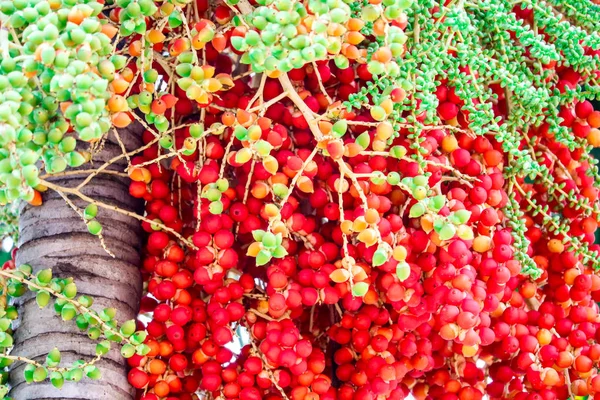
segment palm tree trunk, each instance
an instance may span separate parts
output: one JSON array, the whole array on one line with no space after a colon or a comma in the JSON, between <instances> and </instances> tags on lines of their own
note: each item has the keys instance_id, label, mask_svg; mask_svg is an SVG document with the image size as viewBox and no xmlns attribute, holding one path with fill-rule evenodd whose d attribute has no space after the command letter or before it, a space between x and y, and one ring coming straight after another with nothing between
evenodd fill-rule
<instances>
[{"instance_id":1,"label":"palm tree trunk","mask_svg":"<svg viewBox=\"0 0 600 400\"><path fill-rule=\"evenodd\" d=\"M117 257L112 257L102 248L99 239L87 232L87 228L82 220L60 195L50 190L43 194L43 205L39 207L23 206L20 216L17 264L30 263L35 271L51 267L55 277L74 277L79 293L89 295L95 300L92 308L98 311L106 307L115 307L118 311L116 319L122 322L136 317L142 290L141 278L139 270L142 231L138 220L100 207L97 219L102 225L106 245ZM94 357L97 342L88 338L85 332L80 331L73 321L64 322L54 311L51 305L40 311L33 296L28 295L19 300L20 322L16 330L13 354L43 362L47 353L56 347L61 351L63 360L61 364L67 366L73 361L80 359L88 360ZM46 399L115 400L132 400L135 392L128 383L126 375L126 362L120 354L118 345L113 345L113 349L96 364L102 372L102 379L95 381L85 378L79 382L66 382L61 390L53 388L49 382L28 385L23 378L24 365L16 365L11 374L11 396L16 400ZM140 212L140 203L128 194L128 179L114 175L99 174L80 191L96 200L135 212ZM101 152L94 156L93 169L123 152L111 133ZM140 146L141 131L138 126L120 131L120 136L128 151ZM86 175L71 175L53 178L51 182L64 187L75 187ZM126 160L122 159L108 169L124 171ZM71 200L82 210L87 204L70 196Z\"/></svg>"}]
</instances>

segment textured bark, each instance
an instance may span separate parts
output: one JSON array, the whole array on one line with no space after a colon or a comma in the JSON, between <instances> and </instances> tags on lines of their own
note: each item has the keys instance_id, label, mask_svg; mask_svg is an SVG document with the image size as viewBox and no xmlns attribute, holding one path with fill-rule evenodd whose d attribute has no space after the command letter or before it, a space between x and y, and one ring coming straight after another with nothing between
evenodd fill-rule
<instances>
[{"instance_id":1,"label":"textured bark","mask_svg":"<svg viewBox=\"0 0 600 400\"><path fill-rule=\"evenodd\" d=\"M74 278L79 294L87 294L94 298L93 310L100 310L106 307L115 307L118 311L116 319L120 322L135 318L138 310L142 287L139 269L141 242L141 227L137 219L99 207L98 220L103 225L103 234L107 247L117 256L112 259L101 246L98 238L88 233L85 224L57 193L49 191L43 194L43 205L39 207L24 206L21 211L19 228L20 234L17 264L30 263L35 271L46 268L52 268L54 276ZM94 357L96 343L76 327L74 321L63 322L55 313L51 305L40 311L32 295L29 293L20 300L20 318L15 335L15 346L13 353L43 362L47 353L56 346L61 352L65 366L78 359L88 360ZM66 382L61 390L53 388L49 382L28 385L23 378L24 365L17 364L11 373L12 396L16 400L49 399L116 400L132 400L134 393L126 378L126 363L120 354L118 345L113 345L111 351L96 364L102 372L102 378L96 382L86 378L77 383ZM115 175L99 174L82 189L83 193L95 199L131 211L140 212L140 203L129 195L127 179ZM102 151L94 155L94 169L123 152L111 133ZM119 133L128 150L137 148L140 144L140 126ZM69 176L50 179L56 184L67 187L75 187L85 176ZM123 171L127 161L123 159L108 168ZM87 204L70 195L71 200L80 208L84 208Z\"/></svg>"}]
</instances>

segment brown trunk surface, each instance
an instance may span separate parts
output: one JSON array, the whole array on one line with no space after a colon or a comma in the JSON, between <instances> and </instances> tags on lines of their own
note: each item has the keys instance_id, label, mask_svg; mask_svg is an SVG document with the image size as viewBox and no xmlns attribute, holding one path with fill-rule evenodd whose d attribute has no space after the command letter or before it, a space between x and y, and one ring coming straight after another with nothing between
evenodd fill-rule
<instances>
[{"instance_id":1,"label":"brown trunk surface","mask_svg":"<svg viewBox=\"0 0 600 400\"><path fill-rule=\"evenodd\" d=\"M139 269L142 232L139 221L126 215L100 208L97 219L103 226L103 234L107 247L116 255L115 259L106 253L97 237L89 234L83 221L58 194L48 190L43 196L43 205L39 207L24 206L20 216L17 264L30 263L35 271L51 267L55 277L74 277L79 293L93 297L94 301L92 308L98 311L106 307L113 307L118 310L116 319L120 323L136 317L142 290L142 284ZM55 313L52 304L40 311L33 296L29 292L19 303L20 320L15 335L15 346L12 353L43 362L47 353L56 347L62 352L61 366L66 366L78 359L88 360L94 357L97 342L88 338L86 333L79 330L73 320L65 322ZM66 382L61 390L53 388L49 381L36 384L27 384L23 377L24 364L16 364L11 373L11 396L16 400L49 399L114 400L131 400L135 392L126 380L126 362L120 354L119 345L113 344L111 351L96 364L102 372L102 378L94 382L85 376L80 382ZM113 175L99 174L82 189L83 193L95 199L131 211L140 212L140 203L129 195L127 179ZM122 152L112 133L101 151L93 157L94 163L85 165L86 169L98 167ZM121 138L129 150L139 147L141 134L139 127L120 131ZM56 184L66 187L75 187L85 177L76 175L50 179ZM126 160L122 159L108 169L123 171L126 166ZM71 200L82 209L88 204L70 195Z\"/></svg>"}]
</instances>

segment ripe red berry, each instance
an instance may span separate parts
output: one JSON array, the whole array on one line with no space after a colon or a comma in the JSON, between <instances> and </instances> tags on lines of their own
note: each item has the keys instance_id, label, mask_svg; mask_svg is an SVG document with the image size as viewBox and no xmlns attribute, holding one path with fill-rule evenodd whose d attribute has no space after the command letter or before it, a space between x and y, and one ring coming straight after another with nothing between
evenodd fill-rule
<instances>
[{"instance_id":1,"label":"ripe red berry","mask_svg":"<svg viewBox=\"0 0 600 400\"><path fill-rule=\"evenodd\" d=\"M142 389L143 388L147 385L149 381L149 377L148 376L145 372L138 368L134 368L129 372L128 376L128 380L131 385L138 389Z\"/></svg>"}]
</instances>

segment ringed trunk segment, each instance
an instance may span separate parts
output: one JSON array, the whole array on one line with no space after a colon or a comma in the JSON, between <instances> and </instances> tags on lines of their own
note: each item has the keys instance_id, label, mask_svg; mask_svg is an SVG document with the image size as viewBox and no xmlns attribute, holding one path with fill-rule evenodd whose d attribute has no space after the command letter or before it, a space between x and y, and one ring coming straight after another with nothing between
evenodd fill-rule
<instances>
[{"instance_id":1,"label":"ringed trunk segment","mask_svg":"<svg viewBox=\"0 0 600 400\"><path fill-rule=\"evenodd\" d=\"M36 207L22 206L20 212L17 265L30 264L35 272L51 267L54 276L65 278L73 277L78 289L78 295L85 294L95 299L92 308L97 311L113 306L117 311L117 319L119 323L136 318L142 293L142 281L139 269L142 240L142 230L138 219L109 209L101 208L96 219L103 225L102 233L106 247L116 256L110 256L102 246L98 237L89 233L86 224L58 193L48 189L43 195L43 205ZM74 321L64 321L54 312L52 304L40 310L32 293L28 293L19 300L19 321L16 325L14 354L43 362L48 352L57 347L62 353L61 366L68 366L74 361L80 359L88 361L94 358L97 341L90 339L85 332L79 330ZM132 400L136 392L127 382L127 363L120 353L120 346L113 343L110 351L95 364L102 371L102 378L95 381L85 377L79 382L66 381L60 390L53 387L49 381L28 385L23 378L24 363L16 362L10 376L11 396L16 400L47 399L108 400ZM100 173L80 189L82 193L96 200L133 213L141 213L143 204L129 195L129 180L121 175ZM100 152L94 154L92 167L97 168L124 152L112 131ZM130 151L140 147L142 127L135 125L118 132L126 150ZM50 182L63 187L77 187L89 173L81 173L45 178ZM123 157L105 169L122 173L127 166L127 159ZM68 197L81 211L87 206L86 202L74 196ZM82 167L90 170L89 164Z\"/></svg>"}]
</instances>

